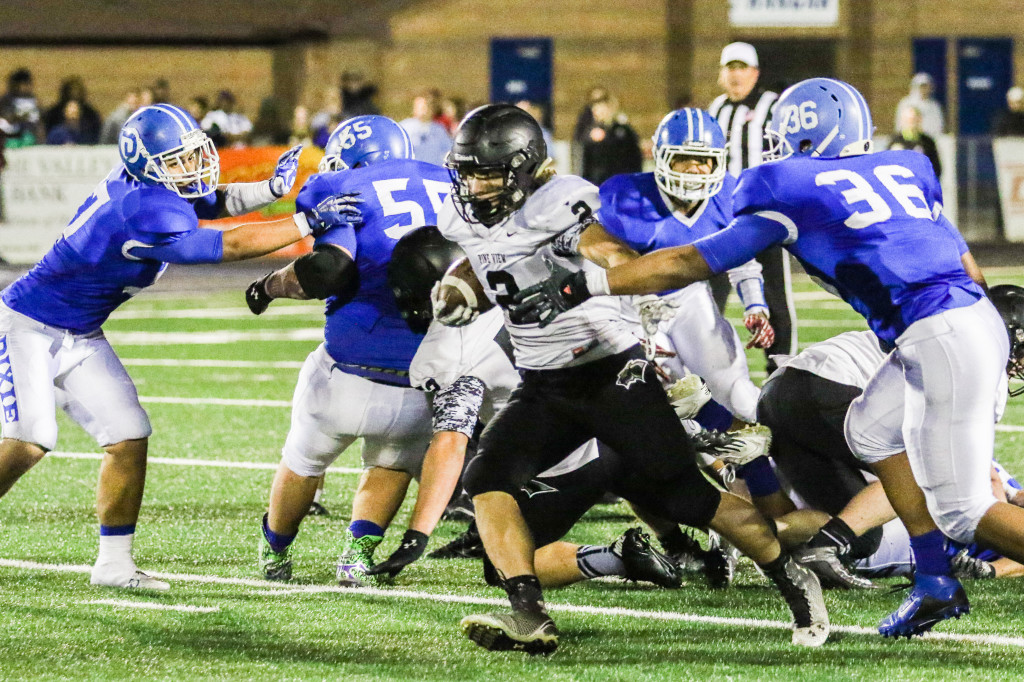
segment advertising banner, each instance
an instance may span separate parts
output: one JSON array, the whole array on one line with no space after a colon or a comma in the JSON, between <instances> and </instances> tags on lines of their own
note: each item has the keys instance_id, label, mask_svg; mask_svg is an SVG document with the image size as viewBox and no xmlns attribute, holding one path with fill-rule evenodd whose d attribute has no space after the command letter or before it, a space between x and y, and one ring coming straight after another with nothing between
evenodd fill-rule
<instances>
[{"instance_id":1,"label":"advertising banner","mask_svg":"<svg viewBox=\"0 0 1024 682\"><path fill-rule=\"evenodd\" d=\"M830 27L839 25L839 0L730 0L729 20L732 26L741 27Z\"/></svg>"}]
</instances>

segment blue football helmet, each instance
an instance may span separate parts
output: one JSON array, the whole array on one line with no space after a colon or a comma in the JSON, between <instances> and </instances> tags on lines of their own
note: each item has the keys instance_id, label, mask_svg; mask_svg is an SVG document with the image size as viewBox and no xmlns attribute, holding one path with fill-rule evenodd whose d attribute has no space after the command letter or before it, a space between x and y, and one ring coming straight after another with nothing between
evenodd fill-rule
<instances>
[{"instance_id":1,"label":"blue football helmet","mask_svg":"<svg viewBox=\"0 0 1024 682\"><path fill-rule=\"evenodd\" d=\"M120 157L130 175L145 184L165 187L183 198L195 198L205 196L216 191L220 170L218 153L211 140L188 112L170 104L157 104L141 108L131 115L122 127L119 138Z\"/></svg>"},{"instance_id":2,"label":"blue football helmet","mask_svg":"<svg viewBox=\"0 0 1024 682\"><path fill-rule=\"evenodd\" d=\"M318 167L319 173L356 168L389 159L414 159L412 143L407 132L397 123L387 117L378 115L363 115L343 121L331 134L325 147L325 154Z\"/></svg>"},{"instance_id":3,"label":"blue football helmet","mask_svg":"<svg viewBox=\"0 0 1024 682\"><path fill-rule=\"evenodd\" d=\"M767 161L782 159L792 155L831 158L870 153L873 147L872 138L874 129L869 108L863 96L852 86L842 81L825 78L811 78L795 84L782 93L775 105L773 118L765 132L767 147L763 157Z\"/></svg>"},{"instance_id":4,"label":"blue football helmet","mask_svg":"<svg viewBox=\"0 0 1024 682\"><path fill-rule=\"evenodd\" d=\"M712 197L720 191L726 172L726 139L717 121L706 111L694 108L683 108L669 113L661 121L653 137L653 154L655 162L655 179L660 189L670 196L685 202L699 201ZM711 173L690 173L677 171L671 166L678 156L711 161Z\"/></svg>"}]
</instances>

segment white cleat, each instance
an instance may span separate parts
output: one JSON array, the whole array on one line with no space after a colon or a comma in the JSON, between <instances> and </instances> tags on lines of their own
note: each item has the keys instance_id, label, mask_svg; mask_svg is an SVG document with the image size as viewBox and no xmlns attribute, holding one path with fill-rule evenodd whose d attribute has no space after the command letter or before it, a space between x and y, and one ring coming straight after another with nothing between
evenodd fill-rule
<instances>
[{"instance_id":1,"label":"white cleat","mask_svg":"<svg viewBox=\"0 0 1024 682\"><path fill-rule=\"evenodd\" d=\"M170 590L170 585L143 572L136 569L129 575L122 572L106 571L97 571L94 567L90 581L93 586L109 587L132 590L146 590L164 592Z\"/></svg>"},{"instance_id":2,"label":"white cleat","mask_svg":"<svg viewBox=\"0 0 1024 682\"><path fill-rule=\"evenodd\" d=\"M794 628L792 635L791 643L796 646L811 647L821 647L827 640L830 633L830 626L826 623L815 623L808 627Z\"/></svg>"},{"instance_id":3,"label":"white cleat","mask_svg":"<svg viewBox=\"0 0 1024 682\"><path fill-rule=\"evenodd\" d=\"M678 380L667 389L668 396L671 404L678 417L682 420L693 419L704 405L711 400L712 396L710 390L702 378L695 374L689 374Z\"/></svg>"},{"instance_id":4,"label":"white cleat","mask_svg":"<svg viewBox=\"0 0 1024 682\"><path fill-rule=\"evenodd\" d=\"M771 432L768 427L758 424L752 424L736 431L723 432L711 431L703 431L693 436L693 443L697 453L713 457L729 464L741 466L767 454L771 441Z\"/></svg>"}]
</instances>

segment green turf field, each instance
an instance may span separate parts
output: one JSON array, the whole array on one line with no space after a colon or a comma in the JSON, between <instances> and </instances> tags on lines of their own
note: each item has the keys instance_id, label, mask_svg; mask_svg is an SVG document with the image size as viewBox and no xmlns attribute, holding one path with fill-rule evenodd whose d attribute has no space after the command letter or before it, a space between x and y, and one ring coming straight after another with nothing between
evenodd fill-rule
<instances>
[{"instance_id":1,"label":"green turf field","mask_svg":"<svg viewBox=\"0 0 1024 682\"><path fill-rule=\"evenodd\" d=\"M95 556L98 531L93 509L99 450L77 426L62 418L59 446L0 503L0 679L343 679L520 680L764 679L1009 680L1024 678L1023 580L977 582L968 586L974 611L968 618L938 626L945 638L892 642L871 633L879 620L899 604L903 593L828 593L827 598L836 632L820 650L797 650L789 645L786 608L746 560L732 589L711 593L697 581L672 592L606 581L583 584L546 594L563 636L559 651L548 659L486 652L464 639L456 626L462 616L504 601L500 590L484 587L477 562L424 560L404 571L394 589L346 590L333 586L334 563L348 516L359 452L346 451L328 478L327 504L333 516L307 519L294 546L295 580L287 585L255 580L255 539L289 421L288 406L300 363L313 347L322 321L319 305L276 303L263 318L250 317L238 295L139 295L104 327L136 382L154 425L147 490L135 543L139 567L168 578L173 590L155 596L89 587L87 571ZM801 277L796 287L802 345L865 325L844 305ZM623 505L595 509L568 539L606 543L632 524ZM1024 473L1020 430L997 434L997 456L1012 473ZM407 505L380 551L383 556L395 548L411 505ZM1024 398L1010 405L1003 425L1024 427ZM1024 284L1024 271L993 270L989 281ZM462 529L443 523L431 543L436 547ZM750 355L755 377L763 378L763 358Z\"/></svg>"}]
</instances>

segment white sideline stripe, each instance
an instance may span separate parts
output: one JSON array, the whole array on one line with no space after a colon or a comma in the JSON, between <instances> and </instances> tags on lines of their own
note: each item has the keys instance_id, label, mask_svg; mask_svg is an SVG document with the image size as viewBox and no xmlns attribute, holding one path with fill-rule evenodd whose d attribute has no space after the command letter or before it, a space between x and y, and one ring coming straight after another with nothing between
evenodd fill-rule
<instances>
[{"instance_id":1,"label":"white sideline stripe","mask_svg":"<svg viewBox=\"0 0 1024 682\"><path fill-rule=\"evenodd\" d=\"M477 597L416 591L365 587L356 588L332 586L310 586L280 589L280 583L253 579L146 571L149 575L170 581L233 585L267 588L261 592L269 596L284 596L301 593L306 594L330 593L492 606L508 606L505 599ZM711 624L720 626L788 630L793 626L787 621L709 616L668 611L653 611L614 607L561 604L546 602L549 611L656 620ZM940 633L931 632L922 639L1024 648L1024 638L999 635ZM84 573L90 572L92 567L85 565L49 564L9 559L0 559L0 567L27 570ZM831 625L831 632L879 637L876 629L860 626Z\"/></svg>"},{"instance_id":2,"label":"white sideline stripe","mask_svg":"<svg viewBox=\"0 0 1024 682\"><path fill-rule=\"evenodd\" d=\"M196 398L192 398L165 396L138 396L141 403L152 403L198 405L242 406L247 407L291 407L291 401L283 400L255 399Z\"/></svg>"},{"instance_id":3,"label":"white sideline stripe","mask_svg":"<svg viewBox=\"0 0 1024 682\"><path fill-rule=\"evenodd\" d=\"M301 369L303 361L251 361L247 360L175 359L121 358L121 362L126 366L193 367L216 368L246 368L269 369Z\"/></svg>"},{"instance_id":4,"label":"white sideline stripe","mask_svg":"<svg viewBox=\"0 0 1024 682\"><path fill-rule=\"evenodd\" d=\"M83 604L106 605L117 607L143 609L186 612L203 613L211 613L220 611L220 607L205 607L182 604L166 604L151 602L143 602L127 600L102 599L82 602L79 602Z\"/></svg>"},{"instance_id":5,"label":"white sideline stripe","mask_svg":"<svg viewBox=\"0 0 1024 682\"><path fill-rule=\"evenodd\" d=\"M994 427L996 431L1011 432L1024 432L1024 426L998 424Z\"/></svg>"},{"instance_id":6,"label":"white sideline stripe","mask_svg":"<svg viewBox=\"0 0 1024 682\"><path fill-rule=\"evenodd\" d=\"M266 341L323 341L324 335L322 326L284 330L241 331L225 330L186 332L105 331L106 340L115 345L196 345L221 344Z\"/></svg>"},{"instance_id":7,"label":"white sideline stripe","mask_svg":"<svg viewBox=\"0 0 1024 682\"><path fill-rule=\"evenodd\" d=\"M255 470L276 470L280 464L267 462L225 461L181 458L155 457L149 456L146 461L151 464L163 464L177 466L204 467ZM51 451L46 456L63 459L100 460L104 457L104 453L59 451ZM350 474L361 474L363 470L359 468L349 467L330 467L326 470L331 473Z\"/></svg>"},{"instance_id":8,"label":"white sideline stripe","mask_svg":"<svg viewBox=\"0 0 1024 682\"><path fill-rule=\"evenodd\" d=\"M148 309L114 311L109 317L110 320L171 319L230 319L255 317L247 307L231 308ZM324 305L317 306L302 306L272 307L262 314L260 318L295 316L322 316L324 311Z\"/></svg>"}]
</instances>

